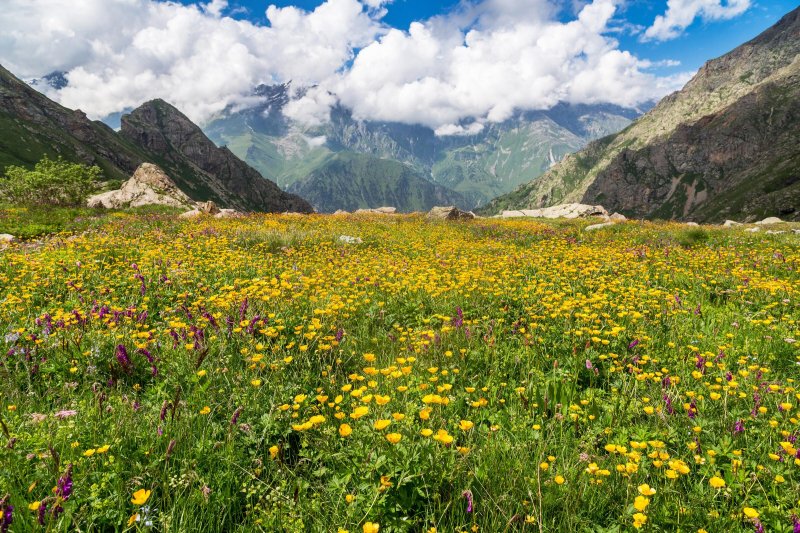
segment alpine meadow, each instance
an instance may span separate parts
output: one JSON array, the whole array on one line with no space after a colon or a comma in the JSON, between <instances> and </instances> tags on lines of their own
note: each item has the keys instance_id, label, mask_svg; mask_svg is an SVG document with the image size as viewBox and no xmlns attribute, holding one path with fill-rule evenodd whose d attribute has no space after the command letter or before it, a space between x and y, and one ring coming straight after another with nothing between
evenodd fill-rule
<instances>
[{"instance_id":1,"label":"alpine meadow","mask_svg":"<svg viewBox=\"0 0 800 533\"><path fill-rule=\"evenodd\" d=\"M511 533L800 533L800 8L791 0L181 0L4 0L0 9L0 313L0 533Z\"/></svg>"}]
</instances>

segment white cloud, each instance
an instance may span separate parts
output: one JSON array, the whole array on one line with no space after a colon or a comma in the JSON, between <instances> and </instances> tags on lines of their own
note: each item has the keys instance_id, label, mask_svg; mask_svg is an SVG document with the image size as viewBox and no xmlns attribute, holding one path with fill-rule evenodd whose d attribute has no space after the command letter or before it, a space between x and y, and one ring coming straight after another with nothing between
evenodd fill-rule
<instances>
[{"instance_id":1,"label":"white cloud","mask_svg":"<svg viewBox=\"0 0 800 533\"><path fill-rule=\"evenodd\" d=\"M260 26L222 16L228 2L217 0L195 6L149 0L83 0L77 3L58 0L4 0L0 15L0 61L13 72L25 78L37 77L54 70L68 71L69 86L52 96L65 106L82 109L94 118L139 105L145 100L160 97L173 103L194 120L203 121L231 104L239 102L259 83L293 80L299 85L311 84L331 76L353 57L354 49L369 44L384 30L375 14L368 13L358 0L328 0L311 13L293 7L281 8L269 6L266 11L270 26Z\"/></svg>"},{"instance_id":2,"label":"white cloud","mask_svg":"<svg viewBox=\"0 0 800 533\"><path fill-rule=\"evenodd\" d=\"M659 78L647 70L654 65L622 50L613 36L619 0L575 0L575 17L563 23L553 0L465 0L451 13L411 24L407 30L386 27L381 20L392 0L327 0L311 12L292 7L266 7L268 27L230 18L228 0L212 0L193 6L153 0L5 0L0 16L0 62L22 77L35 78L54 70L68 71L69 86L51 95L63 104L99 118L157 97L169 100L195 121L202 122L230 106L248 106L252 88L261 83L292 82L294 87L313 87L287 105L287 116L311 126L328 120L331 107L340 103L352 109L356 118L422 124L448 135L473 133L485 123L505 120L517 110L543 109L560 102L607 102L630 106L665 94L679 78Z\"/></svg>"},{"instance_id":3,"label":"white cloud","mask_svg":"<svg viewBox=\"0 0 800 533\"><path fill-rule=\"evenodd\" d=\"M657 16L652 26L648 28L642 36L643 40L655 40L662 41L676 38L699 17L706 21L723 20L733 18L740 15L749 9L751 5L751 0L668 0L666 14Z\"/></svg>"}]
</instances>

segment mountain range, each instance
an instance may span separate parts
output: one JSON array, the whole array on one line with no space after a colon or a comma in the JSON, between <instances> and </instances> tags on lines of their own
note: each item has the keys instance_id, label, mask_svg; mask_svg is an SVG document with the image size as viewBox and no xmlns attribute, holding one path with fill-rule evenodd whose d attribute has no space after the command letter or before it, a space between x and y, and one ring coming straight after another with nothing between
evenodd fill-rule
<instances>
[{"instance_id":1,"label":"mountain range","mask_svg":"<svg viewBox=\"0 0 800 533\"><path fill-rule=\"evenodd\" d=\"M501 123L463 122L463 135L441 135L426 126L361 120L340 104L331 109L329 122L308 127L288 117L287 104L307 89L289 84L257 86L253 94L261 102L244 110L229 109L201 128L164 100L154 100L119 116L119 131L59 105L34 89L42 86L63 87L69 78L57 71L27 85L0 66L0 170L8 165L33 166L44 154L100 166L111 184L125 181L143 161L158 164L193 200L213 200L226 207L251 211L336 211L392 205L402 212L426 210L435 205L454 205L487 215L572 202L601 205L630 217L714 222L732 218L748 221L771 215L800 221L800 7L783 17L776 25L722 57L707 62L683 89L664 98L656 105L630 109L612 105L581 105L562 103L546 111L520 111Z\"/></svg>"},{"instance_id":2,"label":"mountain range","mask_svg":"<svg viewBox=\"0 0 800 533\"><path fill-rule=\"evenodd\" d=\"M768 215L800 220L800 11L800 7L783 17L776 25L722 57L707 62L683 89L663 99L657 106L619 133L602 138L566 158L542 176L491 202L480 211L484 214L493 214L505 209L524 209L573 202L604 205L608 210L639 218L657 218L713 222L731 218L754 220Z\"/></svg>"},{"instance_id":3,"label":"mountain range","mask_svg":"<svg viewBox=\"0 0 800 533\"><path fill-rule=\"evenodd\" d=\"M100 166L112 186L129 178L141 163L150 162L160 165L184 192L197 201L213 200L223 206L243 210L275 212L290 211L311 212L311 206L301 198L283 191L225 148L219 148L194 124L178 110L162 100L147 102L122 118L120 131L116 132L102 122L89 120L84 113L64 108L38 92L0 66L0 169L10 165L32 166L45 155Z\"/></svg>"},{"instance_id":4,"label":"mountain range","mask_svg":"<svg viewBox=\"0 0 800 533\"><path fill-rule=\"evenodd\" d=\"M235 154L281 186L304 195L321 211L394 204L401 212L433 207L426 198L454 203L464 208L474 208L539 176L567 154L574 152L593 140L622 129L651 105L638 110L611 105L573 105L561 103L547 111L520 112L502 123L487 123L474 134L441 136L425 126L357 120L346 107L333 107L328 123L307 127L287 117L284 111L291 98L303 93L303 87L296 91L288 84L258 87L253 94L262 100L259 105L240 111L230 111L206 125L204 130L217 144L227 146ZM353 168L369 169L357 176L360 186L379 194L359 194L352 188ZM407 202L403 192L408 181L426 190ZM405 180L394 180L401 173Z\"/></svg>"}]
</instances>

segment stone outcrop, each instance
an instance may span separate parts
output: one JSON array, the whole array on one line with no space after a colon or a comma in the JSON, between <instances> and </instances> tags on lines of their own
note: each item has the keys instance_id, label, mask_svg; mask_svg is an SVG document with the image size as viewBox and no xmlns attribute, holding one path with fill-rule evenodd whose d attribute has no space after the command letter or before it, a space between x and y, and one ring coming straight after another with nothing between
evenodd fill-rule
<instances>
[{"instance_id":1,"label":"stone outcrop","mask_svg":"<svg viewBox=\"0 0 800 533\"><path fill-rule=\"evenodd\" d=\"M396 207L380 207L378 208L367 208L357 209L353 214L371 214L390 215L398 213Z\"/></svg>"},{"instance_id":2,"label":"stone outcrop","mask_svg":"<svg viewBox=\"0 0 800 533\"><path fill-rule=\"evenodd\" d=\"M121 189L102 193L89 198L87 202L88 207L113 209L129 207L137 207L149 205L160 205L176 207L189 207L195 203L178 188L169 176L157 165L150 163L143 163L137 169L131 178L122 185Z\"/></svg>"},{"instance_id":3,"label":"stone outcrop","mask_svg":"<svg viewBox=\"0 0 800 533\"><path fill-rule=\"evenodd\" d=\"M451 220L471 220L475 218L475 215L471 212L461 210L454 206L435 206L428 212L426 216L431 219Z\"/></svg>"},{"instance_id":4,"label":"stone outcrop","mask_svg":"<svg viewBox=\"0 0 800 533\"><path fill-rule=\"evenodd\" d=\"M509 218L524 217L554 219L559 218L571 219L582 218L593 216L608 217L609 215L607 211L603 206L574 203L562 204L550 207L535 209L502 211L501 218Z\"/></svg>"}]
</instances>

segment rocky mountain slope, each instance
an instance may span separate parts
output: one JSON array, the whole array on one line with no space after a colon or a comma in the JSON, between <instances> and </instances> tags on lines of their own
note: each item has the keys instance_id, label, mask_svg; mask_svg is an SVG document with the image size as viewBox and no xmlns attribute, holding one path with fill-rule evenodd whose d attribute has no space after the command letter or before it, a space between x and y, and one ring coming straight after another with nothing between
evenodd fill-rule
<instances>
[{"instance_id":1,"label":"rocky mountain slope","mask_svg":"<svg viewBox=\"0 0 800 533\"><path fill-rule=\"evenodd\" d=\"M144 104L127 115L123 115L119 135L157 159L181 189L195 199L214 200L224 205L241 209L272 212L289 211L310 212L310 205L300 197L284 192L274 183L266 179L224 147L219 149L202 131L177 109L162 100L154 100Z\"/></svg>"},{"instance_id":2,"label":"rocky mountain slope","mask_svg":"<svg viewBox=\"0 0 800 533\"><path fill-rule=\"evenodd\" d=\"M267 177L286 187L310 175L327 161L331 153L356 153L405 163L430 182L446 187L463 195L469 207L479 205L540 175L564 156L586 145L589 141L620 130L642 112L610 105L589 106L560 104L549 111L519 113L502 124L487 124L480 132L469 135L437 136L429 127L355 120L348 109L338 106L332 110L329 122L315 127L304 127L285 116L283 111L290 99L292 88L288 85L257 87L255 94L263 99L260 105L241 111L228 113L207 125L204 130L217 144L224 145Z\"/></svg>"},{"instance_id":3,"label":"rocky mountain slope","mask_svg":"<svg viewBox=\"0 0 800 533\"><path fill-rule=\"evenodd\" d=\"M708 62L684 88L664 99L653 109L620 133L596 141L583 150L567 157L558 165L539 178L492 202L481 211L487 215L504 209L519 209L552 205L566 202L601 203L607 208L630 216L705 221L717 221L736 217L751 220L771 215L800 219L800 42L800 11L799 7L759 36L722 57Z\"/></svg>"},{"instance_id":4,"label":"rocky mountain slope","mask_svg":"<svg viewBox=\"0 0 800 533\"><path fill-rule=\"evenodd\" d=\"M265 211L311 211L311 205L295 196L282 191L224 148L218 148L200 130L175 108L161 101L148 102L123 118L123 128L118 134L103 123L89 120L83 112L70 110L55 103L0 67L0 171L9 165L33 166L43 155L99 166L109 180L119 183L128 179L142 162L151 162L161 166L194 201L214 200L221 205L244 210Z\"/></svg>"},{"instance_id":5,"label":"rocky mountain slope","mask_svg":"<svg viewBox=\"0 0 800 533\"><path fill-rule=\"evenodd\" d=\"M425 211L436 205L449 205L464 206L467 202L462 195L445 187L430 182L409 166L399 162L351 152L332 154L307 177L293 183L288 189L309 200L318 211L329 213L339 210L353 211L362 208L373 208L379 206L394 206L400 212Z\"/></svg>"}]
</instances>

